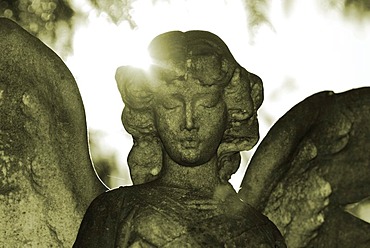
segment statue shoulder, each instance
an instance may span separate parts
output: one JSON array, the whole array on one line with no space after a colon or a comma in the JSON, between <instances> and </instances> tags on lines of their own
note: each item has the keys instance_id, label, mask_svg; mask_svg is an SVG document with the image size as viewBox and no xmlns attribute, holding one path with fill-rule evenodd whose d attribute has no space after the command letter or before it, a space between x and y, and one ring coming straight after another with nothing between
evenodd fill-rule
<instances>
[{"instance_id":1,"label":"statue shoulder","mask_svg":"<svg viewBox=\"0 0 370 248\"><path fill-rule=\"evenodd\" d=\"M132 203L136 202L137 194L138 196L141 187L137 186L126 186L124 187L122 186L117 188L109 190L101 194L94 199L86 212L86 215L90 214L102 216L105 214L114 215L119 215L122 210L128 207Z\"/></svg>"},{"instance_id":2,"label":"statue shoulder","mask_svg":"<svg viewBox=\"0 0 370 248\"><path fill-rule=\"evenodd\" d=\"M105 192L96 197L89 206L84 216L75 242L73 247L114 247L115 245L116 234L119 229L120 220L125 217L122 214L130 212L130 204L124 204L130 202L130 200L126 200L126 196L129 196L131 191L130 187L120 187Z\"/></svg>"}]
</instances>

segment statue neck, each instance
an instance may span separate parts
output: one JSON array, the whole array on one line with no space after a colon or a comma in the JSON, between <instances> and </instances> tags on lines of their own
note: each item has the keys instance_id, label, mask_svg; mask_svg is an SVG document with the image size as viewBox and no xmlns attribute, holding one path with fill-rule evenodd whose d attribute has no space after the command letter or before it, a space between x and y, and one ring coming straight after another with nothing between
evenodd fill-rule
<instances>
[{"instance_id":1,"label":"statue neck","mask_svg":"<svg viewBox=\"0 0 370 248\"><path fill-rule=\"evenodd\" d=\"M171 159L167 153L165 153L164 158L164 162L160 177L157 179L157 183L171 187L182 188L200 192L200 193L208 195L212 197L214 193L217 186L221 185L221 181L218 175L217 160L217 156L215 156L210 160L204 164L192 167L188 166L184 166L177 163Z\"/></svg>"}]
</instances>

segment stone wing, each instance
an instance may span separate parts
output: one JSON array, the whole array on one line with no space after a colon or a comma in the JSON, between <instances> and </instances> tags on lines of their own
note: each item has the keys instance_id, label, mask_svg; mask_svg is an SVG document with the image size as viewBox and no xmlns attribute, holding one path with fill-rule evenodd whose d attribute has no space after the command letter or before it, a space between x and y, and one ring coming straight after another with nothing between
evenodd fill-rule
<instances>
[{"instance_id":1,"label":"stone wing","mask_svg":"<svg viewBox=\"0 0 370 248\"><path fill-rule=\"evenodd\" d=\"M272 128L257 150L251 161L242 183L242 188L239 193L241 198L266 214L279 228L286 240L288 247L370 247L370 224L349 214L346 210L347 205L366 199L370 196L370 87L365 87L338 94L331 92L324 92L318 93L306 99L287 112Z\"/></svg>"},{"instance_id":2,"label":"stone wing","mask_svg":"<svg viewBox=\"0 0 370 248\"><path fill-rule=\"evenodd\" d=\"M10 247L21 247L25 246L36 247L71 247L76 236L84 213L90 203L104 188L96 176L89 156L84 109L78 88L72 75L60 58L51 50L39 40L28 33L15 23L6 18L0 18L0 243Z\"/></svg>"}]
</instances>

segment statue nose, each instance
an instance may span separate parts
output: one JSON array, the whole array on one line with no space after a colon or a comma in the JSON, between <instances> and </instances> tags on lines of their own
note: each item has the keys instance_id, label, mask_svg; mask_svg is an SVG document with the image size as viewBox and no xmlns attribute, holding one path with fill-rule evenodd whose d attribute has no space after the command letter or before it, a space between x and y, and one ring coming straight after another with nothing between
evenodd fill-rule
<instances>
[{"instance_id":1,"label":"statue nose","mask_svg":"<svg viewBox=\"0 0 370 248\"><path fill-rule=\"evenodd\" d=\"M196 126L194 118L194 111L191 105L189 104L188 104L185 109L185 126L184 126L186 130L191 130L196 129Z\"/></svg>"}]
</instances>

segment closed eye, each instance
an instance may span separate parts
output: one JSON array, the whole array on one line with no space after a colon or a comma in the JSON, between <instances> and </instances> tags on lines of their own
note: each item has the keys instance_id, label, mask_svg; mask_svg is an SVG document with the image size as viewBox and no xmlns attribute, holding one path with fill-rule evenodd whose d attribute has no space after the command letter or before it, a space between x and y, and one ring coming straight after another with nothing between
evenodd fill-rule
<instances>
[{"instance_id":1,"label":"closed eye","mask_svg":"<svg viewBox=\"0 0 370 248\"><path fill-rule=\"evenodd\" d=\"M218 96L214 96L208 97L209 96L205 97L200 100L199 99L198 105L206 108L210 108L214 107L220 102L220 98Z\"/></svg>"},{"instance_id":2,"label":"closed eye","mask_svg":"<svg viewBox=\"0 0 370 248\"><path fill-rule=\"evenodd\" d=\"M160 104L166 109L170 110L175 109L182 106L182 105L181 101L175 98L164 98L163 100L162 98Z\"/></svg>"}]
</instances>

